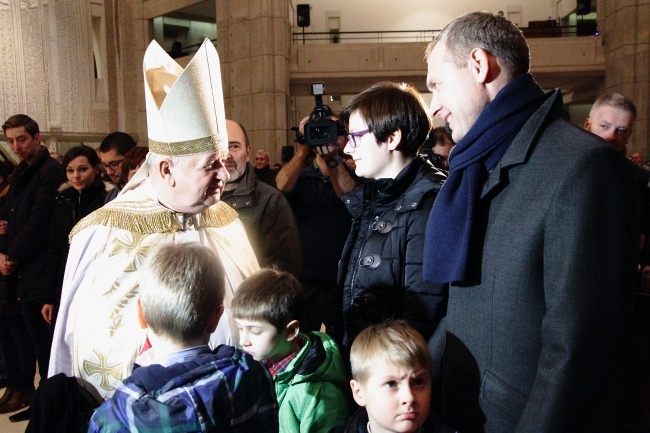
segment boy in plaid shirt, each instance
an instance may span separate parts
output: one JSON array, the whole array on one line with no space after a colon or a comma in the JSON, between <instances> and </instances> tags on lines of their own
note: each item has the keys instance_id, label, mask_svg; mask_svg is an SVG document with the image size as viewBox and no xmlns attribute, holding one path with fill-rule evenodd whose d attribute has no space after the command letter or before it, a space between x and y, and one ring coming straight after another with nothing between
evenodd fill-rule
<instances>
[{"instance_id":1,"label":"boy in plaid shirt","mask_svg":"<svg viewBox=\"0 0 650 433\"><path fill-rule=\"evenodd\" d=\"M300 283L289 273L271 269L262 269L242 282L231 303L231 311L237 325L243 350L268 367L274 381L279 407L279 424L282 433L325 433L345 424L349 413L347 379L343 363L338 346L327 334L316 332L299 333L299 320L303 313L304 296Z\"/></svg>"},{"instance_id":2,"label":"boy in plaid shirt","mask_svg":"<svg viewBox=\"0 0 650 433\"><path fill-rule=\"evenodd\" d=\"M111 399L102 404L91 419L89 432L156 431L193 432L278 432L277 406L272 381L266 369L249 355L236 348L223 345L211 351L207 344L222 315L225 281L224 270L216 254L198 243L164 244L151 253L140 281L140 298L138 302L138 315L140 323L146 329L153 353L153 363L143 367L135 366L132 375L120 383Z\"/></svg>"}]
</instances>

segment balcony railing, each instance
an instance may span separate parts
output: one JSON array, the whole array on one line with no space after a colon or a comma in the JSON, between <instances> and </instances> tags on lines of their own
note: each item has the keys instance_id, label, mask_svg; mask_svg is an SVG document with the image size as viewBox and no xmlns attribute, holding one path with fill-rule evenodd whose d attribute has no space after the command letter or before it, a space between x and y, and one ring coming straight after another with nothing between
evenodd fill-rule
<instances>
[{"instance_id":1,"label":"balcony railing","mask_svg":"<svg viewBox=\"0 0 650 433\"><path fill-rule=\"evenodd\" d=\"M418 30L398 31L355 31L341 32L337 31L321 32L292 32L292 43L297 44L356 43L377 43L400 42L430 42L442 30ZM528 38L589 36L598 34L595 20L591 20L572 26L555 26L553 20L547 21L531 22L528 27L521 27L522 32Z\"/></svg>"}]
</instances>

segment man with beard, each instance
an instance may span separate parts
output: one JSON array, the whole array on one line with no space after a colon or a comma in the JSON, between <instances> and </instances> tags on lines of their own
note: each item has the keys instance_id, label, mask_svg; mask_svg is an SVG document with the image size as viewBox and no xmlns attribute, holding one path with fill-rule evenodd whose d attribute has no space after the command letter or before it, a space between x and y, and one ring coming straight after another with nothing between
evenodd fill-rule
<instances>
[{"instance_id":1,"label":"man with beard","mask_svg":"<svg viewBox=\"0 0 650 433\"><path fill-rule=\"evenodd\" d=\"M261 266L266 267L276 266L280 269L298 276L302 262L299 237L293 213L286 199L280 191L256 179L250 163L251 148L246 130L240 123L232 120L226 120L228 136L228 159L224 162L230 176L221 199L237 211Z\"/></svg>"},{"instance_id":2,"label":"man with beard","mask_svg":"<svg viewBox=\"0 0 650 433\"><path fill-rule=\"evenodd\" d=\"M110 397L118 383L129 375L137 355L139 365L146 365L153 357L144 333L139 326L136 311L142 265L154 246L164 243L198 242L217 252L225 269L225 312L210 339L211 348L221 344L238 344L237 328L230 320L229 305L235 290L243 279L260 269L242 226L233 209L219 199L229 176L224 163L228 153L219 59L214 47L207 39L184 71L154 40L144 55L144 74L149 146L150 152L145 163L115 200L81 220L71 232L71 245L65 273L61 303L55 332L49 371L50 376L60 373L77 377L85 387L103 399Z\"/></svg>"}]
</instances>

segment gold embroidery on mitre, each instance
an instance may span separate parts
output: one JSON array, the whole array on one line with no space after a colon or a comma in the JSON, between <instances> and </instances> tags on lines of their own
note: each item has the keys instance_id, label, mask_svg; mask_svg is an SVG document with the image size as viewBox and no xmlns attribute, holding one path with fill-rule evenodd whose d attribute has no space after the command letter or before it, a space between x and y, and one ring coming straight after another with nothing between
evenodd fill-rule
<instances>
[{"instance_id":1,"label":"gold embroidery on mitre","mask_svg":"<svg viewBox=\"0 0 650 433\"><path fill-rule=\"evenodd\" d=\"M97 360L83 360L83 369L88 377L99 374L101 381L99 386L105 390L110 391L114 389L109 380L109 376L112 376L118 382L123 379L121 369L120 362L109 364L108 355L105 355L97 349L92 349Z\"/></svg>"},{"instance_id":2,"label":"gold embroidery on mitre","mask_svg":"<svg viewBox=\"0 0 650 433\"><path fill-rule=\"evenodd\" d=\"M196 139L173 142L162 142L149 138L149 150L153 153L161 155L178 156L183 156L217 151L227 149L222 145L222 141L218 134L210 136Z\"/></svg>"},{"instance_id":3,"label":"gold embroidery on mitre","mask_svg":"<svg viewBox=\"0 0 650 433\"><path fill-rule=\"evenodd\" d=\"M153 201L148 199L137 201L125 201L113 202L93 212L78 222L70 233L69 238L70 242L74 235L86 228L93 226L104 226L117 228L143 234L170 233L183 229L178 220L177 213L162 207ZM198 214L199 220L196 229L207 228L217 228L226 226L236 220L238 215L232 208L222 201Z\"/></svg>"}]
</instances>

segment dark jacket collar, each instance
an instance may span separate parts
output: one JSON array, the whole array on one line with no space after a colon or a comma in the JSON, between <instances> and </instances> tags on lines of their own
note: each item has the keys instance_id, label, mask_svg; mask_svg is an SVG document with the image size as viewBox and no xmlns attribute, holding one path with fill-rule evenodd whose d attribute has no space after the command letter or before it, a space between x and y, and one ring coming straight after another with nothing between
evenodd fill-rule
<instances>
[{"instance_id":1,"label":"dark jacket collar","mask_svg":"<svg viewBox=\"0 0 650 433\"><path fill-rule=\"evenodd\" d=\"M405 201L418 201L426 192L430 191L437 179L441 184L445 178L444 174L435 168L429 163L420 157L416 157L397 175L395 179L379 179L373 182L367 183L368 187L374 189L374 196L379 204L384 204L391 203L400 197L403 197Z\"/></svg>"},{"instance_id":2,"label":"dark jacket collar","mask_svg":"<svg viewBox=\"0 0 650 433\"><path fill-rule=\"evenodd\" d=\"M37 171L43 163L50 157L49 152L45 147L41 145L39 150L31 165L24 161L21 161L16 167L13 174L12 178L17 177L31 173Z\"/></svg>"},{"instance_id":3,"label":"dark jacket collar","mask_svg":"<svg viewBox=\"0 0 650 433\"><path fill-rule=\"evenodd\" d=\"M257 179L251 166L249 163L247 163L245 172L239 180L235 189L225 192L224 193L223 197L226 198L230 196L242 196L251 194L255 189L255 184Z\"/></svg>"},{"instance_id":4,"label":"dark jacket collar","mask_svg":"<svg viewBox=\"0 0 650 433\"><path fill-rule=\"evenodd\" d=\"M557 89L548 93L546 101L538 108L524 125L513 141L511 145L492 171L482 191L481 198L501 183L507 169L525 162L533 147L535 141L543 127L547 122L555 120L561 117L563 103L560 90Z\"/></svg>"}]
</instances>

